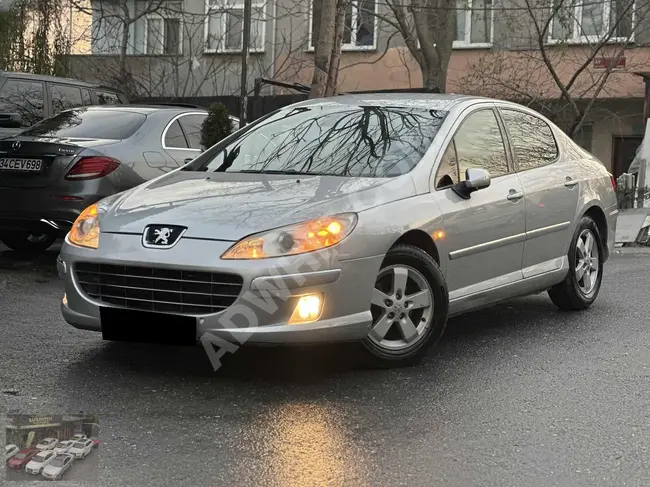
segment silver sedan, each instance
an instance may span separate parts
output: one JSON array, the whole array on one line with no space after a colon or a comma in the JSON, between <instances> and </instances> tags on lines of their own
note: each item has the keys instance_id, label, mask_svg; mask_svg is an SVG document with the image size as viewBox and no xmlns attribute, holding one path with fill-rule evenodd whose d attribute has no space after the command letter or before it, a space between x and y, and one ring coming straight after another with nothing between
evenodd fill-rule
<instances>
[{"instance_id":1,"label":"silver sedan","mask_svg":"<svg viewBox=\"0 0 650 487\"><path fill-rule=\"evenodd\" d=\"M268 115L219 143L185 166L119 195L109 197L84 210L67 236L57 264L67 290L61 307L64 318L77 328L102 332L103 339L218 346L222 355L242 345L357 341L373 363L390 366L412 363L434 345L443 333L448 317L520 295L547 291L555 304L564 311L589 308L599 293L604 265L613 248L617 212L614 181L601 162L575 144L558 127L534 111L512 103L476 97L444 95L383 95L346 96L301 102Z\"/></svg>"}]
</instances>

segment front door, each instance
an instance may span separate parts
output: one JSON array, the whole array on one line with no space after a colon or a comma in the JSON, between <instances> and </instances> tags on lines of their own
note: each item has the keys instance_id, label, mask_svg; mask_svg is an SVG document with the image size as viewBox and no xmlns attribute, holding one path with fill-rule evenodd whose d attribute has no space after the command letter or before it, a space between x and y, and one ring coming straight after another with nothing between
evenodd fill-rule
<instances>
[{"instance_id":1,"label":"front door","mask_svg":"<svg viewBox=\"0 0 650 487\"><path fill-rule=\"evenodd\" d=\"M544 120L527 112L512 109L500 108L515 158L515 165L524 188L526 212L526 239L522 267L523 276L526 278L552 271L561 269L565 262L576 212L580 190L576 165L560 158L557 143L550 127Z\"/></svg>"},{"instance_id":2,"label":"front door","mask_svg":"<svg viewBox=\"0 0 650 487\"><path fill-rule=\"evenodd\" d=\"M525 213L522 186L517 175L510 166L500 125L494 108L481 108L470 113L463 121L446 150L435 177L436 199L443 213L448 262L446 275L449 289L450 301L518 281L522 279L521 266L525 233ZM462 199L451 188L452 183L464 180L468 168L483 168L491 174L491 186L472 193L469 199Z\"/></svg>"}]
</instances>

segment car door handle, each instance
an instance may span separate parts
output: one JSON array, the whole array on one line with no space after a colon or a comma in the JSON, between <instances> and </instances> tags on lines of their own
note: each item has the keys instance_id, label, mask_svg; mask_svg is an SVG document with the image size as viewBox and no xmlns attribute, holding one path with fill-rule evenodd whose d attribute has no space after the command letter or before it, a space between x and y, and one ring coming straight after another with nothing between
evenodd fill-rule
<instances>
[{"instance_id":1,"label":"car door handle","mask_svg":"<svg viewBox=\"0 0 650 487\"><path fill-rule=\"evenodd\" d=\"M572 188L576 185L577 185L579 181L577 180L573 180L569 177L567 177L565 182L564 185L568 188Z\"/></svg>"},{"instance_id":2,"label":"car door handle","mask_svg":"<svg viewBox=\"0 0 650 487\"><path fill-rule=\"evenodd\" d=\"M524 195L523 192L517 192L513 190L511 190L511 192L507 195L507 199L510 201L517 201L522 198L523 198Z\"/></svg>"}]
</instances>

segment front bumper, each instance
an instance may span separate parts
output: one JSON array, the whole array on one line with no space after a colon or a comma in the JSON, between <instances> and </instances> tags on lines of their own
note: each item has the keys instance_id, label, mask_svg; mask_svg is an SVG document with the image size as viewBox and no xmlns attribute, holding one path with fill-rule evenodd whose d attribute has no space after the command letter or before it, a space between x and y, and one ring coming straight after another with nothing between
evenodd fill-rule
<instances>
[{"instance_id":1,"label":"front bumper","mask_svg":"<svg viewBox=\"0 0 650 487\"><path fill-rule=\"evenodd\" d=\"M76 279L74 271L76 263L81 262L188 270L193 271L235 273L243 277L243 288L235 302L226 310L213 314L195 315L197 327L197 342L214 336L229 341L234 339L241 344L274 344L335 342L361 340L367 336L372 322L370 310L371 294L383 255L339 262L336 248L280 259L267 259L255 261L236 261L222 260L218 257L233 243L183 238L173 247L165 250L143 248L140 235L101 234L99 249L94 250L77 247L65 242L57 263L59 274L65 281L66 300L61 303L62 316L70 324L80 329L101 331L100 307L109 305L86 295ZM323 297L323 310L319 320L305 324L289 324L288 320L299 296L312 293L321 293Z\"/></svg>"}]
</instances>

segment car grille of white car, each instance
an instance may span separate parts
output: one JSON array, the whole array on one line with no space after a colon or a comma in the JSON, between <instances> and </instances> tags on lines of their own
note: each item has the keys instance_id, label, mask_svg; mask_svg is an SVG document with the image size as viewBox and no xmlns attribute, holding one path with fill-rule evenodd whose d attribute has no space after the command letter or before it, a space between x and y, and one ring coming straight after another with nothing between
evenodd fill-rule
<instances>
[{"instance_id":1,"label":"car grille of white car","mask_svg":"<svg viewBox=\"0 0 650 487\"><path fill-rule=\"evenodd\" d=\"M239 275L158 268L90 263L75 263L76 279L82 289L88 296L106 303L130 309L185 314L205 314L219 312L231 306L240 293L244 281Z\"/></svg>"}]
</instances>

